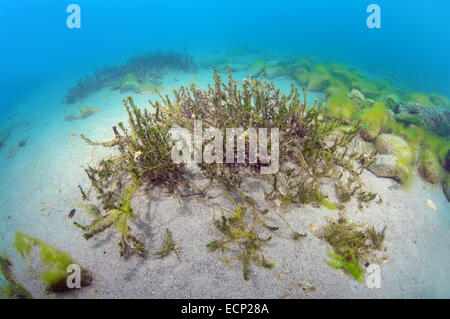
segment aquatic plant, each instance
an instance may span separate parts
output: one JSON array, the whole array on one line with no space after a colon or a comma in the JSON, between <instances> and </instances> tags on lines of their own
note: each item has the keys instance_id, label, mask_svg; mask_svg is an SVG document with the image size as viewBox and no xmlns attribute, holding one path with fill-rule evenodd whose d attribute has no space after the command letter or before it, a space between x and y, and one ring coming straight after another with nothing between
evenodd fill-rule
<instances>
[{"instance_id":1,"label":"aquatic plant","mask_svg":"<svg viewBox=\"0 0 450 319\"><path fill-rule=\"evenodd\" d=\"M395 120L396 120L407 125L411 124L420 127L427 127L427 125L423 119L423 118L418 115L411 114L407 114L401 113L403 114L396 114L395 116Z\"/></svg>"},{"instance_id":2,"label":"aquatic plant","mask_svg":"<svg viewBox=\"0 0 450 319\"><path fill-rule=\"evenodd\" d=\"M388 119L389 115L388 109L385 106L383 102L376 102L372 107L364 109L361 113L360 117L362 123L368 126L367 128L363 128L361 132L361 136L366 140L370 141L376 138L381 129L384 127Z\"/></svg>"},{"instance_id":3,"label":"aquatic plant","mask_svg":"<svg viewBox=\"0 0 450 319\"><path fill-rule=\"evenodd\" d=\"M85 239L89 239L101 233L113 225L121 234L121 239L119 243L120 251L120 256L128 256L133 251L144 256L146 256L145 245L132 235L127 221L135 219L135 215L131 206L131 200L136 190L136 186L133 186L133 188L125 190L125 198L118 199L118 204L116 207L108 209L104 215L101 215L98 209L91 209L87 211L93 214L93 220L90 225L84 226L74 221L75 225L85 231L83 236Z\"/></svg>"},{"instance_id":4,"label":"aquatic plant","mask_svg":"<svg viewBox=\"0 0 450 319\"><path fill-rule=\"evenodd\" d=\"M308 90L313 91L325 91L331 84L330 76L328 72L325 67L321 65L318 65L314 67L308 78L309 79L308 84Z\"/></svg>"},{"instance_id":5,"label":"aquatic plant","mask_svg":"<svg viewBox=\"0 0 450 319\"><path fill-rule=\"evenodd\" d=\"M12 265L10 260L6 254L2 254L0 257L0 296L5 296L11 299L33 299L32 295L17 281L12 272Z\"/></svg>"},{"instance_id":6,"label":"aquatic plant","mask_svg":"<svg viewBox=\"0 0 450 319\"><path fill-rule=\"evenodd\" d=\"M385 236L386 227L380 232L375 231L374 227L362 226L350 222L342 215L338 220L330 222L323 227L321 236L331 247L333 251L330 250L329 254L332 259L326 262L337 269L342 269L351 275L357 281L363 281L364 277L361 264L369 261L375 250L381 250Z\"/></svg>"},{"instance_id":7,"label":"aquatic plant","mask_svg":"<svg viewBox=\"0 0 450 319\"><path fill-rule=\"evenodd\" d=\"M327 263L331 266L337 269L342 269L346 272L350 274L356 281L361 282L365 279L364 278L363 271L359 263L354 254L354 252L351 248L347 248L346 258L340 255L331 251L329 252L329 256L334 260L328 260Z\"/></svg>"},{"instance_id":8,"label":"aquatic plant","mask_svg":"<svg viewBox=\"0 0 450 319\"><path fill-rule=\"evenodd\" d=\"M131 132L122 123L118 124L119 128L112 127L116 137L113 141L99 143L90 140L84 136L81 137L90 144L114 147L119 151L120 155L102 160L96 168L90 166L85 170L105 212L102 216L99 210L95 212L92 223L88 226L76 225L85 231L84 237L88 239L113 226L121 233L120 250L121 256L127 257L130 253L135 252L142 256L146 255L144 244L132 235L128 225L129 221L134 219L135 215L131 206L131 201L135 193L140 186L156 186L167 187L170 192L174 192L183 175L184 164L175 164L170 156L172 144L170 142L169 127L165 121L165 117L160 113L152 114L146 110L142 111L135 106L134 101L130 98L122 100L128 113Z\"/></svg>"},{"instance_id":9,"label":"aquatic plant","mask_svg":"<svg viewBox=\"0 0 450 319\"><path fill-rule=\"evenodd\" d=\"M176 255L179 261L181 261L179 255L179 251L181 248L177 246L172 237L172 235L171 231L167 228L166 229L166 237L163 243L162 248L162 249L155 254L157 256L161 258L168 256L170 253L174 252Z\"/></svg>"},{"instance_id":10,"label":"aquatic plant","mask_svg":"<svg viewBox=\"0 0 450 319\"><path fill-rule=\"evenodd\" d=\"M261 249L264 244L271 240L272 237L270 235L263 239L258 231L258 227L264 227L272 231L278 230L278 227L270 227L260 217L255 207L251 209L246 204L244 199L241 199L241 203L239 206L232 197L226 194L226 195L232 202L234 206L234 211L223 209L224 212L220 219L214 219L214 224L218 230L222 233L222 238L217 240L210 241L207 246L211 252L219 250L226 256L226 253L232 253L237 250L237 258L241 261L244 280L249 280L251 263L254 263L265 268L271 269L276 265L266 259Z\"/></svg>"},{"instance_id":11,"label":"aquatic plant","mask_svg":"<svg viewBox=\"0 0 450 319\"><path fill-rule=\"evenodd\" d=\"M266 66L264 61L254 61L249 67L249 71L254 77L258 77L260 74L264 72Z\"/></svg>"},{"instance_id":12,"label":"aquatic plant","mask_svg":"<svg viewBox=\"0 0 450 319\"><path fill-rule=\"evenodd\" d=\"M445 138L438 136L429 130L428 126L423 127L414 125L414 124L405 125L401 122L397 122L393 119L389 119L386 124L384 130L404 138L409 144L411 151L416 151L419 155L419 172L421 176L432 183L436 183L438 179L438 176L446 164L447 155L450 149L450 142ZM411 161L407 159L400 159L400 162L409 172L405 179L411 183L413 169L411 166Z\"/></svg>"},{"instance_id":13,"label":"aquatic plant","mask_svg":"<svg viewBox=\"0 0 450 319\"><path fill-rule=\"evenodd\" d=\"M433 184L439 183L442 170L442 168L436 155L430 150L426 149L421 152L419 158L420 163L419 166L419 172L423 178Z\"/></svg>"},{"instance_id":14,"label":"aquatic plant","mask_svg":"<svg viewBox=\"0 0 450 319\"><path fill-rule=\"evenodd\" d=\"M352 100L348 96L341 94L343 95L335 95L328 98L327 103L329 110L332 115L345 121L350 122L355 119L358 113L359 109L358 105Z\"/></svg>"},{"instance_id":15,"label":"aquatic plant","mask_svg":"<svg viewBox=\"0 0 450 319\"><path fill-rule=\"evenodd\" d=\"M286 69L281 65L275 65L271 66L266 66L264 70L264 74L270 79L272 79L286 75L287 73Z\"/></svg>"},{"instance_id":16,"label":"aquatic plant","mask_svg":"<svg viewBox=\"0 0 450 319\"><path fill-rule=\"evenodd\" d=\"M135 73L128 73L124 75L116 85L112 87L113 90L118 89L119 89L121 93L128 92L130 91L136 93L140 93L141 89L141 84Z\"/></svg>"},{"instance_id":17,"label":"aquatic plant","mask_svg":"<svg viewBox=\"0 0 450 319\"><path fill-rule=\"evenodd\" d=\"M319 194L318 195L319 203L321 206L325 206L327 208L331 210L334 210L338 207L335 204L327 200L323 195Z\"/></svg>"},{"instance_id":18,"label":"aquatic plant","mask_svg":"<svg viewBox=\"0 0 450 319\"><path fill-rule=\"evenodd\" d=\"M44 267L44 270L37 273L39 278L43 281L46 286L47 291L54 292L61 292L69 289L67 286L67 267L73 264L77 264L70 254L59 250L47 244L20 231L16 231L13 246L23 259L24 258L31 265L33 261L31 253L33 248L39 249L39 259ZM82 287L90 285L92 281L92 275L85 269L81 267L81 285Z\"/></svg>"},{"instance_id":19,"label":"aquatic plant","mask_svg":"<svg viewBox=\"0 0 450 319\"><path fill-rule=\"evenodd\" d=\"M118 88L123 92L128 91L133 91L140 94L140 82L144 82L147 78L160 78L162 70L184 70L195 69L195 64L192 57L185 51L180 52L174 51L169 51L165 52L157 50L133 57L121 65L111 66L107 66L97 69L94 74L78 81L76 85L68 90L63 102L69 104L73 104L86 98L90 95L103 89L110 86ZM131 81L130 74L134 76L136 81Z\"/></svg>"},{"instance_id":20,"label":"aquatic plant","mask_svg":"<svg viewBox=\"0 0 450 319\"><path fill-rule=\"evenodd\" d=\"M429 96L430 99L433 104L437 106L439 105L444 106L450 106L450 105L448 97L442 94L436 93L431 93Z\"/></svg>"},{"instance_id":21,"label":"aquatic plant","mask_svg":"<svg viewBox=\"0 0 450 319\"><path fill-rule=\"evenodd\" d=\"M428 106L433 105L433 104L428 95L428 94L421 92L415 92L408 95L407 95L406 99L409 101L415 102L420 104Z\"/></svg>"},{"instance_id":22,"label":"aquatic plant","mask_svg":"<svg viewBox=\"0 0 450 319\"><path fill-rule=\"evenodd\" d=\"M369 166L371 159L370 154L361 154L347 149L350 141L358 135L360 127L357 123L348 126L345 131L335 134L336 128L344 123L334 117L319 103L309 108L306 103L306 89L303 88L303 102L299 89L293 85L289 95L282 94L274 84L263 79L248 78L241 83L234 80L230 71L227 84L222 82L216 71L213 84L206 89L199 89L194 83L188 88L182 86L174 92L175 97L172 101L168 96L160 96L162 103L150 101L153 111L138 109L130 96L123 101L129 117L127 128L122 122L113 128L115 139L105 142L96 142L81 136L88 144L115 148L118 154L102 160L94 167L85 169L102 208L95 211L93 222L88 226L80 226L85 232L85 237L89 238L114 225L122 235L121 254L126 257L132 251L144 256L144 246L127 242L131 234L127 225L135 216L131 206L131 200L136 192L141 196L149 195L153 188L165 188L169 194L180 196L203 196L212 185L220 187L233 199L234 210L225 212L222 218L214 222L222 232L223 238L209 243L210 250L225 249L227 245L241 247L237 258L242 262L244 277L248 278L251 262L267 268L272 265L262 256L261 248L269 237L261 235L261 230L277 231L278 226L269 226L266 217L267 211L261 211L256 208L255 200L241 189L242 180L248 176L261 177L261 170L272 163L264 163L260 157L253 163L248 160L248 146L246 142L245 161L229 163L225 157L218 163L198 162L198 167L209 182L203 189L196 188L187 180L184 163L174 164L171 155L173 143L169 135L169 129L175 127L193 131L196 119L202 119L203 129L235 127L268 128L277 128L283 133L280 137L280 169L267 177L273 188L266 196L268 204L278 207L275 214L287 225L279 209L286 209L293 205L312 204L318 206L323 205L333 210L334 206L320 190L320 179L333 177L339 179L343 185L351 184L356 190L351 196L360 194L363 186L359 176L363 168ZM289 227L293 239L298 240L304 236ZM369 196L359 196L366 201L374 199ZM211 141L203 140L202 149ZM342 177L345 171L352 181ZM294 168L285 166L289 162L293 164ZM86 201L86 193L82 191L82 196ZM235 198L241 198L240 205ZM247 139L248 134L241 137Z\"/></svg>"}]
</instances>

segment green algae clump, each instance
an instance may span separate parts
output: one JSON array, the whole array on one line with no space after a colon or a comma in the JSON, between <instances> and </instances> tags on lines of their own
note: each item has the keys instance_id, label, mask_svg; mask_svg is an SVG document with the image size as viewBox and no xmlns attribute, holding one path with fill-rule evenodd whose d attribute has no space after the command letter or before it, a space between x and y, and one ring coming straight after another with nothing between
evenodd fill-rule
<instances>
[{"instance_id":1,"label":"green algae clump","mask_svg":"<svg viewBox=\"0 0 450 319\"><path fill-rule=\"evenodd\" d=\"M270 79L272 79L286 75L287 73L286 69L282 66L280 65L277 65L273 66L269 66L265 68L265 72L266 76Z\"/></svg>"},{"instance_id":2,"label":"green algae clump","mask_svg":"<svg viewBox=\"0 0 450 319\"><path fill-rule=\"evenodd\" d=\"M330 97L327 102L329 109L330 113L334 116L345 121L349 122L356 118L357 112L358 114L359 109L358 105L347 96L345 95L336 95Z\"/></svg>"},{"instance_id":3,"label":"green algae clump","mask_svg":"<svg viewBox=\"0 0 450 319\"><path fill-rule=\"evenodd\" d=\"M419 172L423 178L433 184L439 183L440 177L442 170L442 168L436 155L430 150L425 150L420 153L419 159L420 161Z\"/></svg>"},{"instance_id":4,"label":"green algae clump","mask_svg":"<svg viewBox=\"0 0 450 319\"><path fill-rule=\"evenodd\" d=\"M408 95L407 98L408 99L414 102L418 103L422 105L426 105L430 106L433 105L433 104L430 98L426 93L420 92L416 92Z\"/></svg>"},{"instance_id":5,"label":"green algae clump","mask_svg":"<svg viewBox=\"0 0 450 319\"><path fill-rule=\"evenodd\" d=\"M329 265L337 269L342 269L346 272L350 274L355 280L359 282L363 282L364 278L363 271L358 261L357 261L353 251L351 248L347 248L347 253L348 257L346 258L336 253L329 251L329 255L333 260L326 261Z\"/></svg>"},{"instance_id":6,"label":"green algae clump","mask_svg":"<svg viewBox=\"0 0 450 319\"><path fill-rule=\"evenodd\" d=\"M47 244L20 231L16 231L15 238L13 245L17 252L31 264L32 262L32 249L37 248L40 250L39 255L39 259L44 267L43 271L38 272L38 276L46 286L47 291L52 292L60 292L68 290L67 283L67 279L68 275L67 270L68 266L76 263L70 254L59 250ZM86 286L91 284L92 278L88 270L82 269L81 274L81 287Z\"/></svg>"},{"instance_id":7,"label":"green algae clump","mask_svg":"<svg viewBox=\"0 0 450 319\"><path fill-rule=\"evenodd\" d=\"M337 206L333 203L329 201L320 194L316 195L318 196L319 204L326 207L327 208L331 210L336 210Z\"/></svg>"},{"instance_id":8,"label":"green algae clump","mask_svg":"<svg viewBox=\"0 0 450 319\"><path fill-rule=\"evenodd\" d=\"M338 220L329 222L322 230L321 237L334 249L328 253L332 259L327 261L328 264L338 269L342 269L353 277L357 282L362 282L364 278L363 271L361 265L362 262L370 262L374 257L374 251L382 249L386 227L380 232L376 232L373 227L358 225L347 220L345 217L341 216Z\"/></svg>"},{"instance_id":9,"label":"green algae clump","mask_svg":"<svg viewBox=\"0 0 450 319\"><path fill-rule=\"evenodd\" d=\"M411 163L414 158L414 151L411 145L401 137L391 134L380 134L375 141L375 146L377 150L382 154L391 154L395 155L399 158L404 159L407 163Z\"/></svg>"},{"instance_id":10,"label":"green algae clump","mask_svg":"<svg viewBox=\"0 0 450 319\"><path fill-rule=\"evenodd\" d=\"M371 107L363 110L361 116L361 122L369 127L361 130L361 137L367 141L370 141L376 138L382 128L386 123L388 119L389 115L388 109L385 106L383 102L377 102Z\"/></svg>"},{"instance_id":11,"label":"green algae clump","mask_svg":"<svg viewBox=\"0 0 450 319\"><path fill-rule=\"evenodd\" d=\"M116 89L120 89L120 93L131 91L135 93L140 93L141 91L141 84L139 80L135 74L133 73L128 73L122 77L120 81L116 87L113 88Z\"/></svg>"},{"instance_id":12,"label":"green algae clump","mask_svg":"<svg viewBox=\"0 0 450 319\"><path fill-rule=\"evenodd\" d=\"M265 61L254 61L249 67L248 71L252 73L250 74L256 75L261 74L259 73L264 72L266 66L264 62Z\"/></svg>"}]
</instances>

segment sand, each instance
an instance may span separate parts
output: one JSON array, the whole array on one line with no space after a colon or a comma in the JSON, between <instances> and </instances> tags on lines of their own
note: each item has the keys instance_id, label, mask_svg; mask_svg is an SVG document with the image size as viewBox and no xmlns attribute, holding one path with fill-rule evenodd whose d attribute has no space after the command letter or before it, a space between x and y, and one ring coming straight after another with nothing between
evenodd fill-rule
<instances>
[{"instance_id":1,"label":"sand","mask_svg":"<svg viewBox=\"0 0 450 319\"><path fill-rule=\"evenodd\" d=\"M139 217L133 227L145 243L151 256L146 259L135 256L123 261L118 252L119 235L110 230L90 241L83 239L81 230L75 227L66 215L81 199L76 185L90 186L82 169L109 154L107 149L87 145L77 136L82 133L95 140L109 140L113 138L112 126L128 118L120 100L125 96L116 91L104 90L75 105L64 105L61 100L66 88L74 82L69 80L46 83L29 94L28 98L6 115L7 122L20 122L11 135L6 145L0 152L0 248L11 257L16 277L36 298L324 298L450 298L450 240L450 206L439 186L432 186L417 177L411 189L405 191L392 180L379 178L366 170L362 176L369 189L378 192L384 200L382 204L372 203L361 212L354 200L346 207L347 215L351 220L372 225L379 231L387 224L385 245L388 258L381 266L381 288L370 288L364 283L357 283L343 272L327 265L328 249L326 244L311 233L309 224L325 225L327 216L337 218L338 212L309 206L294 207L284 216L299 233L307 233L307 237L297 242L292 240L283 222L275 216L270 216L282 231L264 248L264 255L277 265L271 271L253 266L250 280L244 282L239 264L225 265L220 258L220 254L209 252L205 244L219 235L211 222L218 210L193 198L184 198L179 202L173 198L162 197L147 199L141 196L132 201ZM32 276L12 247L15 230L25 232L71 254L78 263L92 272L94 279L92 286L58 295L45 293L42 284ZM177 87L195 80L201 88L211 81L211 72L201 70L196 74L175 72L165 75L163 86ZM161 248L167 227L172 231L174 240L180 248L180 262L174 254L160 260L152 255ZM65 116L78 113L85 105L102 111L84 120L68 122L64 120ZM243 185L254 197L262 196L263 184L259 179L247 179ZM27 145L19 149L13 158L8 159L8 149L26 136ZM147 106L147 99L156 99L155 95L133 95L138 106ZM88 222L86 213L78 208L74 220ZM278 79L275 83L286 91L291 83L286 79ZM316 287L315 291L306 293L300 288L310 285ZM437 206L436 212L427 205L428 198ZM218 205L229 205L224 198L217 201ZM246 74L240 73L234 76L240 81ZM312 99L324 97L316 94Z\"/></svg>"}]
</instances>

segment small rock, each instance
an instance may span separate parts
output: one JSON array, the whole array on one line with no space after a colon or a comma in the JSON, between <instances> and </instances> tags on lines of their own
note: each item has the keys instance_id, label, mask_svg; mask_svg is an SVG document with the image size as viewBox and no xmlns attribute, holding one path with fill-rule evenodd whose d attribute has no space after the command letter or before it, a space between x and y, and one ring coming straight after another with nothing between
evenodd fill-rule
<instances>
[{"instance_id":1,"label":"small rock","mask_svg":"<svg viewBox=\"0 0 450 319\"><path fill-rule=\"evenodd\" d=\"M358 136L356 136L350 143L349 147L348 148L349 151L358 153L366 156L367 157L371 155L373 153L374 149L373 145L370 143L365 141L365 140ZM354 166L355 167L360 167L360 164L358 160L352 160L351 162Z\"/></svg>"},{"instance_id":2,"label":"small rock","mask_svg":"<svg viewBox=\"0 0 450 319\"><path fill-rule=\"evenodd\" d=\"M372 141L378 136L380 128L378 127L373 127L375 128L365 129L361 129L360 134L361 137L366 141Z\"/></svg>"},{"instance_id":3,"label":"small rock","mask_svg":"<svg viewBox=\"0 0 450 319\"><path fill-rule=\"evenodd\" d=\"M393 94L389 94L391 95L386 96L385 100L385 104L390 110L394 110L394 111L398 109L400 102L399 98L395 95Z\"/></svg>"},{"instance_id":4,"label":"small rock","mask_svg":"<svg viewBox=\"0 0 450 319\"><path fill-rule=\"evenodd\" d=\"M380 154L391 155L395 155L405 160L409 163L412 161L413 154L407 142L402 138L398 136L391 134L380 134L375 141L375 147Z\"/></svg>"},{"instance_id":5,"label":"small rock","mask_svg":"<svg viewBox=\"0 0 450 319\"><path fill-rule=\"evenodd\" d=\"M346 95L353 100L358 101L364 101L365 99L364 95L359 91L356 89L354 88Z\"/></svg>"},{"instance_id":6,"label":"small rock","mask_svg":"<svg viewBox=\"0 0 450 319\"><path fill-rule=\"evenodd\" d=\"M419 167L419 172L424 179L433 184L435 184L439 183L441 170L441 167L438 161L438 160L430 150L425 150L421 155L421 163Z\"/></svg>"},{"instance_id":7,"label":"small rock","mask_svg":"<svg viewBox=\"0 0 450 319\"><path fill-rule=\"evenodd\" d=\"M403 165L399 164L395 155L377 155L375 162L367 168L378 177L382 177L393 178L397 180L405 180L409 173L408 168Z\"/></svg>"}]
</instances>

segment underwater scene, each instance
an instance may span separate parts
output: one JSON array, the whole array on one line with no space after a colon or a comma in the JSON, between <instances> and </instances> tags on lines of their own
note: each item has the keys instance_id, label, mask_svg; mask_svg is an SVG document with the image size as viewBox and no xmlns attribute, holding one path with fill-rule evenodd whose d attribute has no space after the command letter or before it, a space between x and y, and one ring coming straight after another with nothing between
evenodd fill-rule
<instances>
[{"instance_id":1,"label":"underwater scene","mask_svg":"<svg viewBox=\"0 0 450 319\"><path fill-rule=\"evenodd\" d=\"M214 0L172 1L0 0L0 295L0 299L205 298L297 299L372 298L450 298L450 3L445 0L421 1L364 1Z\"/></svg>"}]
</instances>

